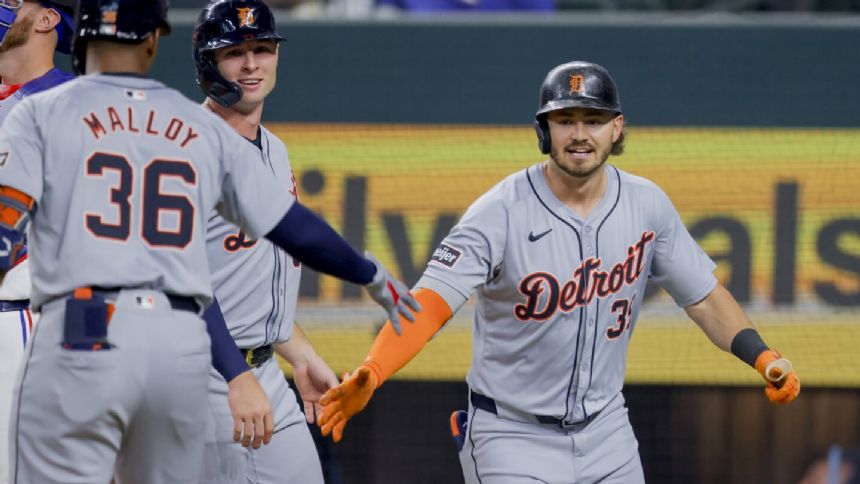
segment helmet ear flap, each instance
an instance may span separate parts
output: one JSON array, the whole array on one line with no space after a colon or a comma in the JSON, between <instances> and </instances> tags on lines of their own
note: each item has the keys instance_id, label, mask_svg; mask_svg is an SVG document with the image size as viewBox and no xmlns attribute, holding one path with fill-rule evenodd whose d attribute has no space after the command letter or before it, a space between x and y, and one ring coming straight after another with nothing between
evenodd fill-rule
<instances>
[{"instance_id":1,"label":"helmet ear flap","mask_svg":"<svg viewBox=\"0 0 860 484\"><path fill-rule=\"evenodd\" d=\"M540 116L534 122L534 126L538 140L538 146L542 154L549 154L551 151L551 140L546 116Z\"/></svg>"},{"instance_id":2,"label":"helmet ear flap","mask_svg":"<svg viewBox=\"0 0 860 484\"><path fill-rule=\"evenodd\" d=\"M202 91L223 107L229 107L235 104L242 98L243 92L241 86L235 83L230 82L222 76L211 54L212 53L197 52L195 54L198 74L197 81Z\"/></svg>"}]
</instances>

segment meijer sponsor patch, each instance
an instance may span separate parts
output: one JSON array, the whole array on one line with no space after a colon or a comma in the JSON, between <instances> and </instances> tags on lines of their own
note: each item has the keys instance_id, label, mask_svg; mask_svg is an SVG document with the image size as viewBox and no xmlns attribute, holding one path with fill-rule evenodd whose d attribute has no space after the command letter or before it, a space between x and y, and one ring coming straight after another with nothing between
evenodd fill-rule
<instances>
[{"instance_id":1,"label":"meijer sponsor patch","mask_svg":"<svg viewBox=\"0 0 860 484\"><path fill-rule=\"evenodd\" d=\"M454 267L461 255L461 251L446 244L440 244L440 247L436 248L431 257L430 260L440 263L450 268Z\"/></svg>"}]
</instances>

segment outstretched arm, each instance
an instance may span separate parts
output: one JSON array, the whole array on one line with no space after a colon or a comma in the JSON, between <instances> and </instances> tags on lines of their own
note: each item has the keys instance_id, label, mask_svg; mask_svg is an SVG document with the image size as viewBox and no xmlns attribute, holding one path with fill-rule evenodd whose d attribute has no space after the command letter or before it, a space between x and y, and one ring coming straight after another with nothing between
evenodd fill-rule
<instances>
[{"instance_id":1,"label":"outstretched arm","mask_svg":"<svg viewBox=\"0 0 860 484\"><path fill-rule=\"evenodd\" d=\"M426 344L452 316L452 310L446 301L437 293L429 289L422 288L415 291L415 297L420 302L422 310L416 313L416 321L403 329L402 335L397 335L389 324L385 325L374 342L367 358L341 385L327 392L320 401L323 406L323 413L319 420L323 436L332 433L335 442L340 441L346 424L350 418L364 409L376 388L414 358Z\"/></svg>"},{"instance_id":2,"label":"outstretched arm","mask_svg":"<svg viewBox=\"0 0 860 484\"><path fill-rule=\"evenodd\" d=\"M753 324L740 306L724 286L718 283L714 290L701 301L685 308L688 315L704 332L715 345L724 351L731 352L731 344L733 339L740 331L748 328L753 329Z\"/></svg>"},{"instance_id":3,"label":"outstretched arm","mask_svg":"<svg viewBox=\"0 0 860 484\"><path fill-rule=\"evenodd\" d=\"M278 343L275 347L275 351L293 367L293 377L296 388L304 403L304 409L308 423L314 423L316 416L321 415L322 409L319 401L324 392L338 385L338 380L336 375L324 360L317 353L297 323L293 328L292 337L287 341Z\"/></svg>"},{"instance_id":4,"label":"outstretched arm","mask_svg":"<svg viewBox=\"0 0 860 484\"><path fill-rule=\"evenodd\" d=\"M769 349L753 326L747 315L724 286L718 283L714 290L701 301L685 308L688 315L705 333L716 346L725 351L730 352L757 370L767 382L765 393L771 402L779 404L789 403L796 398L800 390L800 384L797 374L786 359L782 358L777 351Z\"/></svg>"},{"instance_id":5,"label":"outstretched arm","mask_svg":"<svg viewBox=\"0 0 860 484\"><path fill-rule=\"evenodd\" d=\"M379 304L385 308L396 332L400 333L400 315L411 321L415 321L411 311L419 311L420 307L403 283L392 277L379 261L369 254L365 257L361 256L320 217L296 201L292 204L288 211L266 237L302 263L316 270L356 284L364 285L369 295Z\"/></svg>"}]
</instances>

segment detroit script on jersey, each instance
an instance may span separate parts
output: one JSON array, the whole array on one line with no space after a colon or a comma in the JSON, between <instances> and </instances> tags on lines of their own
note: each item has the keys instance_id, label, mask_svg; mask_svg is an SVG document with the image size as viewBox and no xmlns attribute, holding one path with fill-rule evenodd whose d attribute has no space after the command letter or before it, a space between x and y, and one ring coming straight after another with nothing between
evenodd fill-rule
<instances>
[{"instance_id":1,"label":"detroit script on jersey","mask_svg":"<svg viewBox=\"0 0 860 484\"><path fill-rule=\"evenodd\" d=\"M557 310L569 312L579 307L587 306L597 297L602 298L619 293L624 285L633 285L642 273L645 259L645 245L654 240L654 231L643 232L639 241L627 248L627 258L623 261L615 264L608 270L599 269L604 265L602 259L590 257L574 270L571 278L562 283L551 273L542 271L529 274L522 279L518 286L520 293L527 298L525 302L515 306L514 313L517 318L523 321L533 320L540 321L548 320ZM545 293L544 305L540 306L541 295Z\"/></svg>"},{"instance_id":2,"label":"detroit script on jersey","mask_svg":"<svg viewBox=\"0 0 860 484\"><path fill-rule=\"evenodd\" d=\"M418 286L436 291L455 310L476 293L472 365L467 380L473 390L494 399L497 404L535 415L549 415L572 422L582 421L600 410L618 395L623 385L627 349L649 280L664 287L681 307L702 300L716 285L713 263L690 236L668 197L652 182L606 165L607 188L599 204L584 218L558 200L548 186L541 163L507 177L476 201L435 251Z\"/></svg>"}]
</instances>

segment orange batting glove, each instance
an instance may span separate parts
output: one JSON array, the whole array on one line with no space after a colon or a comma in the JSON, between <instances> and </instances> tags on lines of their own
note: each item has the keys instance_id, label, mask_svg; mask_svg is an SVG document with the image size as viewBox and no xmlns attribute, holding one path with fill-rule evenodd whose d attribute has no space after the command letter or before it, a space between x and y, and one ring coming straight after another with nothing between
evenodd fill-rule
<instances>
[{"instance_id":1,"label":"orange batting glove","mask_svg":"<svg viewBox=\"0 0 860 484\"><path fill-rule=\"evenodd\" d=\"M334 442L340 442L345 426L349 419L363 410L368 403L379 383L379 377L367 366L362 365L357 368L351 376L344 375L343 382L338 386L327 391L320 399L320 403L323 407L323 412L319 419L322 436L328 436L331 432Z\"/></svg>"},{"instance_id":2,"label":"orange batting glove","mask_svg":"<svg viewBox=\"0 0 860 484\"><path fill-rule=\"evenodd\" d=\"M755 363L755 367L763 377L767 383L765 390L765 394L770 401L775 404L786 404L791 402L799 395L800 389L800 382L796 372L792 368L791 363L774 350L766 350L758 356Z\"/></svg>"}]
</instances>

